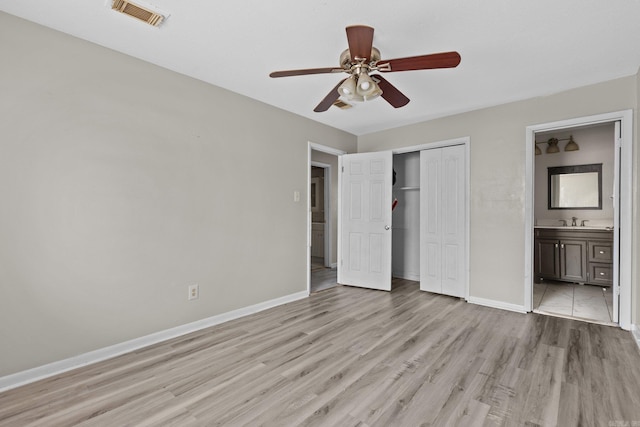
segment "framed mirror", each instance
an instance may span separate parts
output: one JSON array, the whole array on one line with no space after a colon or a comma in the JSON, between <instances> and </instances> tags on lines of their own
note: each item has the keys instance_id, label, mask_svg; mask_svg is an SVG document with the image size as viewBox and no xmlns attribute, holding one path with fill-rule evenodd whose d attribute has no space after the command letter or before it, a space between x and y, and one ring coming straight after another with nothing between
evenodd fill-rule
<instances>
[{"instance_id":1,"label":"framed mirror","mask_svg":"<svg viewBox=\"0 0 640 427\"><path fill-rule=\"evenodd\" d=\"M595 164L553 167L548 167L548 209L590 209L595 210L602 209L602 164Z\"/></svg>"}]
</instances>

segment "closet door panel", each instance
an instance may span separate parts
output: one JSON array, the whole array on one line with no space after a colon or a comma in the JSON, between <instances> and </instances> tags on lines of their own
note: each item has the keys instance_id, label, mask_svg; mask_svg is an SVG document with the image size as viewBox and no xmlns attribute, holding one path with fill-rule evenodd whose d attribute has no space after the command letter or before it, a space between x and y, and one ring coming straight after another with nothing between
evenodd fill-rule
<instances>
[{"instance_id":1,"label":"closet door panel","mask_svg":"<svg viewBox=\"0 0 640 427\"><path fill-rule=\"evenodd\" d=\"M464 183L465 169L464 146L442 147L442 163L443 167L441 185L443 197L442 211L441 215L444 223L442 240L444 249L443 254L443 267L447 273L442 276L442 293L453 296L464 297L465 289L465 271L464 267L466 234L465 227L465 187Z\"/></svg>"},{"instance_id":2,"label":"closet door panel","mask_svg":"<svg viewBox=\"0 0 640 427\"><path fill-rule=\"evenodd\" d=\"M420 156L420 205L421 221L420 225L421 243L420 278L420 290L441 293L442 289L442 221L440 217L441 213L441 179L442 175L441 166L442 155L438 149L421 151Z\"/></svg>"},{"instance_id":3,"label":"closet door panel","mask_svg":"<svg viewBox=\"0 0 640 427\"><path fill-rule=\"evenodd\" d=\"M466 275L466 203L465 176L466 172L465 147L461 145L421 151L420 175L421 179L420 185L421 241L421 280L420 289L459 297L465 297Z\"/></svg>"}]
</instances>

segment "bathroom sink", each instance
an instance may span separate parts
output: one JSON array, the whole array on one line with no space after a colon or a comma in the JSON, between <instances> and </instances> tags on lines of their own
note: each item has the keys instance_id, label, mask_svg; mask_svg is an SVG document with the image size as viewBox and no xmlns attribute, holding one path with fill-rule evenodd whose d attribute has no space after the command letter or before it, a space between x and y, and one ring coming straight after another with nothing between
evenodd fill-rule
<instances>
[{"instance_id":1,"label":"bathroom sink","mask_svg":"<svg viewBox=\"0 0 640 427\"><path fill-rule=\"evenodd\" d=\"M586 230L584 231L591 230L605 230L609 231L613 230L613 227L601 226L534 226L534 228L556 229L561 230Z\"/></svg>"}]
</instances>

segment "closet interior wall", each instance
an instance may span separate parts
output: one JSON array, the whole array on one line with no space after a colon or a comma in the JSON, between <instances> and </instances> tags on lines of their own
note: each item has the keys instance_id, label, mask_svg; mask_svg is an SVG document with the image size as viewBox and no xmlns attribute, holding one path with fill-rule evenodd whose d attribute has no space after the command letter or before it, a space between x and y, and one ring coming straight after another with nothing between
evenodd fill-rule
<instances>
[{"instance_id":1,"label":"closet interior wall","mask_svg":"<svg viewBox=\"0 0 640 427\"><path fill-rule=\"evenodd\" d=\"M393 155L394 170L396 174L396 181L393 187L393 199L398 201L392 213L392 273L393 277L419 281L420 277L420 151Z\"/></svg>"}]
</instances>

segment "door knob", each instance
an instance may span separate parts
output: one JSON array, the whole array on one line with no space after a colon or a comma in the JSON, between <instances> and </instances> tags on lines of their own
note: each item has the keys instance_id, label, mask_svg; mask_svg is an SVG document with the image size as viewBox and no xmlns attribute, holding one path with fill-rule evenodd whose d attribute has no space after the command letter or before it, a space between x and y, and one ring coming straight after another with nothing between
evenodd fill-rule
<instances>
[{"instance_id":1,"label":"door knob","mask_svg":"<svg viewBox=\"0 0 640 427\"><path fill-rule=\"evenodd\" d=\"M385 230L390 230L391 227L389 225L385 225Z\"/></svg>"}]
</instances>

